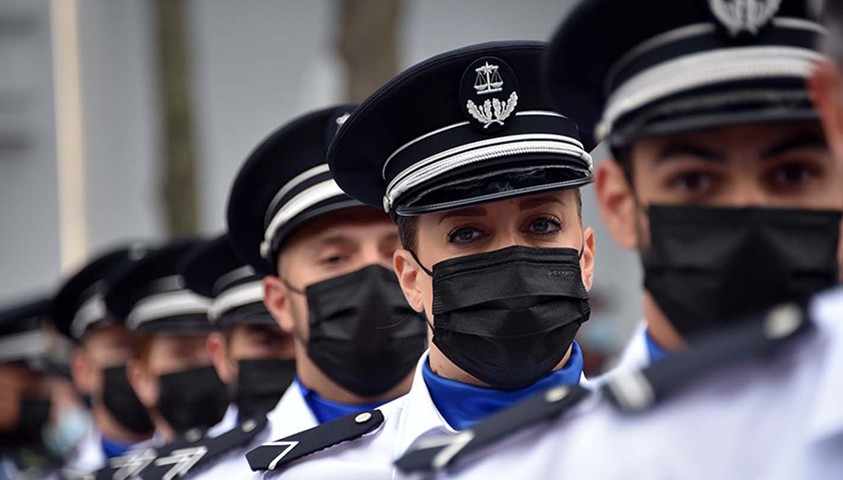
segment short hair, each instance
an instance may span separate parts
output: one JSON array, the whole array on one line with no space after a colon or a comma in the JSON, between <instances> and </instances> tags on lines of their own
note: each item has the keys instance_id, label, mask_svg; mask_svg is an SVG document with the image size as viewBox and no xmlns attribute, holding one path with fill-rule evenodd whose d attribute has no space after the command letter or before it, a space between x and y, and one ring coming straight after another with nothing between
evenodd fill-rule
<instances>
[{"instance_id":1,"label":"short hair","mask_svg":"<svg viewBox=\"0 0 843 480\"><path fill-rule=\"evenodd\" d=\"M403 248L412 251L416 251L418 244L418 232L417 228L418 222L418 217L412 216L397 216L396 224L397 223L399 238ZM579 218L582 219L582 201L581 192L579 188L575 189L576 194L577 208Z\"/></svg>"}]
</instances>

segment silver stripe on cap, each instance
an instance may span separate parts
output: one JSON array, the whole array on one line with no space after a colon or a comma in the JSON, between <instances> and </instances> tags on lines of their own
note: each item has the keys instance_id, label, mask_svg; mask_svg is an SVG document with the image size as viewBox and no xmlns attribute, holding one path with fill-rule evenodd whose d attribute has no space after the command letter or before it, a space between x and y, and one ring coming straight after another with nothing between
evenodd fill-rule
<instances>
[{"instance_id":1,"label":"silver stripe on cap","mask_svg":"<svg viewBox=\"0 0 843 480\"><path fill-rule=\"evenodd\" d=\"M318 175L329 172L329 165L325 163L313 167L301 173L290 180L276 193L265 212L270 212L276 209L276 208L285 195L304 182Z\"/></svg>"},{"instance_id":2,"label":"silver stripe on cap","mask_svg":"<svg viewBox=\"0 0 843 480\"><path fill-rule=\"evenodd\" d=\"M598 140L605 138L612 130L616 121L624 115L643 107L652 102L686 90L708 86L723 82L780 77L807 78L811 74L815 62L824 58L820 53L806 48L755 46L747 47L718 49L685 56L654 66L634 76L618 87L608 100L601 122L597 125L595 135Z\"/></svg>"},{"instance_id":3,"label":"silver stripe on cap","mask_svg":"<svg viewBox=\"0 0 843 480\"><path fill-rule=\"evenodd\" d=\"M626 66L639 57L659 47L686 39L710 34L716 32L718 28L714 23L708 22L683 26L657 35L639 44L630 50L614 63L608 71L604 83L604 89L608 92L618 73ZM788 17L774 18L772 22L776 27L798 30L804 30L826 35L827 31L822 25L808 20Z\"/></svg>"},{"instance_id":4,"label":"silver stripe on cap","mask_svg":"<svg viewBox=\"0 0 843 480\"><path fill-rule=\"evenodd\" d=\"M384 210L388 212L398 199L410 189L452 170L466 165L511 155L535 153L542 154L562 154L578 157L588 164L589 170L593 168L591 156L583 149L582 145L576 138L552 134L521 134L495 138L460 146L432 156L415 163L398 174L388 186L384 199Z\"/></svg>"},{"instance_id":5,"label":"silver stripe on cap","mask_svg":"<svg viewBox=\"0 0 843 480\"><path fill-rule=\"evenodd\" d=\"M91 324L103 320L107 315L107 310L102 295L96 294L86 300L77 311L72 320L69 328L71 335L75 338L80 339Z\"/></svg>"},{"instance_id":6,"label":"silver stripe on cap","mask_svg":"<svg viewBox=\"0 0 843 480\"><path fill-rule=\"evenodd\" d=\"M271 240L277 231L294 217L310 207L330 198L340 195L344 195L344 193L332 178L312 186L296 195L285 204L274 216L265 231L264 239L260 247L262 256L269 260Z\"/></svg>"},{"instance_id":7,"label":"silver stripe on cap","mask_svg":"<svg viewBox=\"0 0 843 480\"><path fill-rule=\"evenodd\" d=\"M35 358L47 355L49 352L49 344L45 333L40 330L33 330L20 333L0 337L0 363Z\"/></svg>"},{"instance_id":8,"label":"silver stripe on cap","mask_svg":"<svg viewBox=\"0 0 843 480\"><path fill-rule=\"evenodd\" d=\"M221 276L215 281L212 288L214 292L220 292L224 290L226 286L242 279L255 275L255 273L252 267L248 265L244 265Z\"/></svg>"},{"instance_id":9,"label":"silver stripe on cap","mask_svg":"<svg viewBox=\"0 0 843 480\"><path fill-rule=\"evenodd\" d=\"M226 313L236 308L254 303L258 303L263 301L263 281L254 281L234 287L224 292L215 298L208 312L208 316L211 321L216 321Z\"/></svg>"},{"instance_id":10,"label":"silver stripe on cap","mask_svg":"<svg viewBox=\"0 0 843 480\"><path fill-rule=\"evenodd\" d=\"M152 295L138 302L127 316L126 322L128 327L134 330L144 323L172 316L194 314L207 314L210 303L208 299L188 290L180 290Z\"/></svg>"}]
</instances>

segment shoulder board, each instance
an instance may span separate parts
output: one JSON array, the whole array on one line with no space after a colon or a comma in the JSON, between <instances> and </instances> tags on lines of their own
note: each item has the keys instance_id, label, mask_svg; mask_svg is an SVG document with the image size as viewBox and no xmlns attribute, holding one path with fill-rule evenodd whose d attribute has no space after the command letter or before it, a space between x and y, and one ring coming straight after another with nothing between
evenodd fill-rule
<instances>
[{"instance_id":1,"label":"shoulder board","mask_svg":"<svg viewBox=\"0 0 843 480\"><path fill-rule=\"evenodd\" d=\"M813 329L813 325L805 309L795 304L786 304L745 319L733 326L725 327L692 343L686 351L675 354L652 365L639 369L624 369L611 374L600 390L620 412L631 413L648 410L686 385L708 374L739 362L763 357L777 353L794 339Z\"/></svg>"},{"instance_id":2,"label":"shoulder board","mask_svg":"<svg viewBox=\"0 0 843 480\"><path fill-rule=\"evenodd\" d=\"M192 442L175 442L160 449L157 457L138 476L143 480L171 480L182 478L188 474L199 469L235 448L246 446L259 433L267 426L267 418L262 418L243 421L234 428L216 437L205 437Z\"/></svg>"},{"instance_id":3,"label":"shoulder board","mask_svg":"<svg viewBox=\"0 0 843 480\"><path fill-rule=\"evenodd\" d=\"M108 465L92 474L95 480L127 480L137 475L151 463L156 457L157 453L155 448L147 448L127 453L128 454L115 457L108 460Z\"/></svg>"},{"instance_id":4,"label":"shoulder board","mask_svg":"<svg viewBox=\"0 0 843 480\"><path fill-rule=\"evenodd\" d=\"M314 453L360 437L375 430L383 423L384 417L381 411L376 409L350 415L331 421L282 439L264 444L248 453L246 457L253 471L274 470L280 466Z\"/></svg>"},{"instance_id":5,"label":"shoulder board","mask_svg":"<svg viewBox=\"0 0 843 480\"><path fill-rule=\"evenodd\" d=\"M423 442L415 449L405 454L394 463L404 473L428 473L445 470L457 460L498 442L523 429L560 416L592 394L591 390L579 385L558 386L531 397L491 416L473 426L458 433Z\"/></svg>"}]
</instances>

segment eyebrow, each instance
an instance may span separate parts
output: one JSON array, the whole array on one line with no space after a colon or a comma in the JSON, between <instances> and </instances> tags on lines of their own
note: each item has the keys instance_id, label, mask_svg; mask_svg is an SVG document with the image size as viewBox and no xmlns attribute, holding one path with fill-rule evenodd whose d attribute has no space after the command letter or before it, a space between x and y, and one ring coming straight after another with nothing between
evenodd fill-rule
<instances>
[{"instance_id":1,"label":"eyebrow","mask_svg":"<svg viewBox=\"0 0 843 480\"><path fill-rule=\"evenodd\" d=\"M724 153L715 151L700 145L696 145L685 142L678 141L667 144L656 157L657 164L676 159L680 157L695 157L706 161L717 162L724 162L726 159Z\"/></svg>"},{"instance_id":2,"label":"eyebrow","mask_svg":"<svg viewBox=\"0 0 843 480\"><path fill-rule=\"evenodd\" d=\"M441 224L445 220L449 218L458 217L481 217L486 216L486 210L481 207L468 207L462 209L454 210L446 213L439 219L438 223Z\"/></svg>"},{"instance_id":3,"label":"eyebrow","mask_svg":"<svg viewBox=\"0 0 843 480\"><path fill-rule=\"evenodd\" d=\"M762 153L761 157L766 159L774 157L798 150L805 149L819 149L828 150L828 144L824 136L817 132L803 132L789 139L779 143L769 148Z\"/></svg>"},{"instance_id":4,"label":"eyebrow","mask_svg":"<svg viewBox=\"0 0 843 480\"><path fill-rule=\"evenodd\" d=\"M526 210L534 208L545 205L550 203L554 203L566 206L564 201L554 196L547 195L542 197L530 198L524 200L520 202L519 206L520 210Z\"/></svg>"}]
</instances>

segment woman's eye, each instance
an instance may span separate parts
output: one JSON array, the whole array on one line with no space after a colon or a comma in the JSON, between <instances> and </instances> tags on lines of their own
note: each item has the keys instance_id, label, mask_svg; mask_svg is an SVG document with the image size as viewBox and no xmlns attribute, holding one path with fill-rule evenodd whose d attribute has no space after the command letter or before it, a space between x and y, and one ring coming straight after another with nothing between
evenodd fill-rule
<instances>
[{"instance_id":1,"label":"woman's eye","mask_svg":"<svg viewBox=\"0 0 843 480\"><path fill-rule=\"evenodd\" d=\"M463 245L474 241L483 235L481 231L472 227L463 227L454 230L448 234L448 242L459 245Z\"/></svg>"},{"instance_id":2,"label":"woman's eye","mask_svg":"<svg viewBox=\"0 0 843 480\"><path fill-rule=\"evenodd\" d=\"M553 218L540 218L533 221L528 225L529 233L540 235L547 235L555 233L561 230L561 222Z\"/></svg>"}]
</instances>

